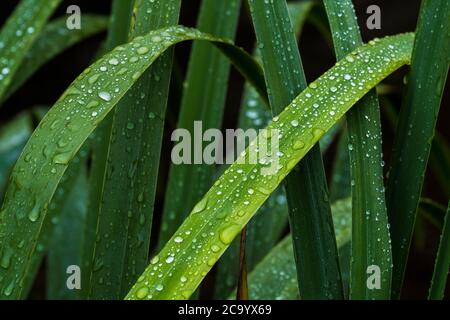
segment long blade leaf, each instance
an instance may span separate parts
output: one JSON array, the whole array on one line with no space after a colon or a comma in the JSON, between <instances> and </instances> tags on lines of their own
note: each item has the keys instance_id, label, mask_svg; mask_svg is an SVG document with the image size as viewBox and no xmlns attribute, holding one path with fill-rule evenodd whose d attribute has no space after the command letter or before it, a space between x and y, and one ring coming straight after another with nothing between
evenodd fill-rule
<instances>
[{"instance_id":1,"label":"long blade leaf","mask_svg":"<svg viewBox=\"0 0 450 320\"><path fill-rule=\"evenodd\" d=\"M298 299L299 295L298 284L291 236L289 235L273 248L249 275L249 287L250 299L261 300L265 299L286 300ZM341 249L344 245L348 244L351 239L351 199L346 199L338 201L332 205L333 221L335 229L337 246Z\"/></svg>"},{"instance_id":2,"label":"long blade leaf","mask_svg":"<svg viewBox=\"0 0 450 320\"><path fill-rule=\"evenodd\" d=\"M114 113L110 113L107 117L98 127L93 134L91 165L89 180L88 200L86 218L86 225L83 236L82 255L82 266L83 274L88 275L82 277L82 289L79 297L87 298L91 291L91 275L99 264L94 259L97 235L97 226L99 218L99 213L102 203L102 194L104 189L107 161L110 145L110 139L112 134L112 130ZM134 0L113 0L111 7L111 15L107 38L104 47L104 51L109 51L121 44L127 42L131 25L133 7L135 2Z\"/></svg>"},{"instance_id":3,"label":"long blade leaf","mask_svg":"<svg viewBox=\"0 0 450 320\"><path fill-rule=\"evenodd\" d=\"M435 178L443 190L443 194L450 194L450 146L441 132L436 131L432 142L429 159L430 168ZM395 132L398 122L398 111L390 99L386 97L382 99L383 105L383 111L387 118L390 128Z\"/></svg>"},{"instance_id":4,"label":"long blade leaf","mask_svg":"<svg viewBox=\"0 0 450 320\"><path fill-rule=\"evenodd\" d=\"M352 181L352 209L353 213L352 248L350 294L350 299L388 299L390 295L390 288L392 273L392 263L390 239L384 192L384 186L382 164L382 153L381 126L379 106L376 91L372 90L358 105L348 113L347 117L350 157L350 174ZM356 17L351 0L324 0L329 20L335 48L337 59L341 59L362 42ZM368 288L367 283L367 273L370 266L376 266L380 271L381 283L379 288ZM355 85L359 84L349 79Z\"/></svg>"},{"instance_id":5,"label":"long blade leaf","mask_svg":"<svg viewBox=\"0 0 450 320\"><path fill-rule=\"evenodd\" d=\"M267 251L276 244L279 239L282 229L287 225L287 209L285 192L283 188L280 188L275 191L258 211L254 219L251 220L247 227L246 256L246 264L249 271L266 255ZM244 91L239 114L238 127L244 130L251 128L259 130L262 129L270 123L272 116L270 110L261 99L255 89L247 82L244 87ZM216 277L215 288L215 297L219 299L225 299L236 286L238 271L239 243L236 239L219 261ZM289 12L294 28L296 36L299 37L311 10L314 6L315 2L311 1L303 1L289 4ZM254 55L258 60L259 55L258 50L255 50Z\"/></svg>"},{"instance_id":6,"label":"long blade leaf","mask_svg":"<svg viewBox=\"0 0 450 320\"><path fill-rule=\"evenodd\" d=\"M70 180L71 184L68 194L64 194L63 207L57 209L61 211L57 217L54 216L51 223L55 224L54 229L49 244L47 260L47 298L52 300L55 299L75 299L79 298L79 290L68 290L67 285L67 271L70 266L81 266L81 250L83 230L85 225L87 192L87 181L86 170L83 161L73 180Z\"/></svg>"},{"instance_id":7,"label":"long blade leaf","mask_svg":"<svg viewBox=\"0 0 450 320\"><path fill-rule=\"evenodd\" d=\"M30 114L26 112L20 114L0 129L0 200L2 200L5 192L8 179L11 170L26 142L31 135L33 129L32 126L32 120Z\"/></svg>"},{"instance_id":8,"label":"long blade leaf","mask_svg":"<svg viewBox=\"0 0 450 320\"><path fill-rule=\"evenodd\" d=\"M289 214L289 219L297 265L298 278L301 297L305 299L336 299L343 298L343 294L336 243L332 223L331 210L328 198L328 190L320 148L317 144L287 179L286 186ZM274 2L251 0L249 2L259 47L264 67L271 106L273 115L278 114L299 92L307 86L302 64L285 1L278 1Z\"/></svg>"},{"instance_id":9,"label":"long blade leaf","mask_svg":"<svg viewBox=\"0 0 450 320\"><path fill-rule=\"evenodd\" d=\"M223 117L229 72L229 63L216 48L207 43L194 43L189 63L188 72L185 83L177 127L186 129L194 136L194 121L201 121L202 127L205 131L212 128L220 128ZM211 186L215 169L211 164L171 164L169 178L164 205L163 216L158 245L161 249L178 228L189 213L189 211ZM203 0L201 8L197 28L202 31L221 37L233 39L236 32L240 7L240 0Z\"/></svg>"},{"instance_id":10,"label":"long blade leaf","mask_svg":"<svg viewBox=\"0 0 450 320\"><path fill-rule=\"evenodd\" d=\"M26 82L41 66L68 48L81 41L89 37L106 29L108 22L107 17L88 14L82 14L81 21L82 28L73 30L67 29L65 17L57 19L48 23L44 28L39 36L29 49L14 77L7 91L2 99L4 101Z\"/></svg>"},{"instance_id":11,"label":"long blade leaf","mask_svg":"<svg viewBox=\"0 0 450 320\"><path fill-rule=\"evenodd\" d=\"M90 298L119 299L124 297L147 264L153 216L153 210L163 131L172 60L172 52L170 48L146 71L122 100L115 111L105 168L104 179L96 228L96 238L93 260L97 267L90 269ZM133 29L130 34L130 38L140 36L152 30L177 24L181 0L159 1L138 0L135 4ZM102 279L108 279L111 285L105 286Z\"/></svg>"},{"instance_id":12,"label":"long blade leaf","mask_svg":"<svg viewBox=\"0 0 450 320\"><path fill-rule=\"evenodd\" d=\"M442 96L447 77L450 60L450 42L448 38L450 31L450 2L445 0L424 0L421 7L413 53L411 69L405 95L399 117L391 160L387 190L387 200L388 212L391 226L393 259L394 266L392 284L392 297L399 299L418 205L420 197L426 168Z\"/></svg>"},{"instance_id":13,"label":"long blade leaf","mask_svg":"<svg viewBox=\"0 0 450 320\"><path fill-rule=\"evenodd\" d=\"M24 278L30 265L30 261L36 250L37 239L51 199L60 180L72 159L89 136L116 105L145 71L162 53L177 43L188 40L202 40L222 43L221 50L228 50L229 56L240 61L236 63L245 76L252 76L247 70L259 70L259 67L250 56L240 49L223 40L218 39L193 29L178 26L155 31L114 49L85 70L64 93L42 120L25 147L11 174L10 181L0 215L0 256L5 259L7 267L0 269L0 283L1 297L12 298L20 296ZM90 89L92 78L96 80L94 89ZM124 68L122 61L128 65ZM261 74L257 72L257 77Z\"/></svg>"},{"instance_id":14,"label":"long blade leaf","mask_svg":"<svg viewBox=\"0 0 450 320\"><path fill-rule=\"evenodd\" d=\"M0 32L0 98L4 95L19 67L25 57L28 50L36 39L43 28L47 20L56 8L61 2L61 0L48 0L45 6L39 6L40 0L22 0L8 19Z\"/></svg>"},{"instance_id":15,"label":"long blade leaf","mask_svg":"<svg viewBox=\"0 0 450 320\"><path fill-rule=\"evenodd\" d=\"M448 275L450 268L450 224L449 220L450 212L450 202L449 202L446 215L444 221L439 247L435 264L435 267L431 284L429 295L429 299L436 300L443 299Z\"/></svg>"},{"instance_id":16,"label":"long blade leaf","mask_svg":"<svg viewBox=\"0 0 450 320\"><path fill-rule=\"evenodd\" d=\"M273 130L283 137L279 142L278 150L283 156L274 158L264 154L264 163L246 163L250 153L254 153L254 142L220 178L196 206L180 228L157 256L153 258L150 265L128 294L127 299L188 299L204 277L261 205L312 147L344 114L355 103L385 77L410 61L413 39L413 34L402 34L372 42L357 49L309 86L264 130L259 135L259 141L266 139ZM280 161L275 174L269 174L265 171L273 158ZM357 82L364 85L354 87L345 75L349 75ZM320 98L321 106L315 107ZM387 54L391 59L384 59Z\"/></svg>"}]
</instances>

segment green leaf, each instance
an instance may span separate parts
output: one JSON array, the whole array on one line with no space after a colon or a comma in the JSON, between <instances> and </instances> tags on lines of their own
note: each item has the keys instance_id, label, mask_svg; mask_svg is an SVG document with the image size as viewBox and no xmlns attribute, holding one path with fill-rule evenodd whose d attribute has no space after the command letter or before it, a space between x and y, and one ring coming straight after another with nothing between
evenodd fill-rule
<instances>
[{"instance_id":1,"label":"green leaf","mask_svg":"<svg viewBox=\"0 0 450 320\"><path fill-rule=\"evenodd\" d=\"M100 177L104 179L96 227L96 238L93 255L94 267L89 269L90 285L89 297L95 299L122 299L147 265L152 223L154 202L166 108L172 62L172 52L170 48L145 72L121 101L115 111L107 153L105 171ZM142 35L152 30L177 24L181 0L158 2L139 0L135 4L133 29L130 34L130 38ZM105 285L106 280L110 285Z\"/></svg>"},{"instance_id":2,"label":"green leaf","mask_svg":"<svg viewBox=\"0 0 450 320\"><path fill-rule=\"evenodd\" d=\"M312 0L305 0L307 1L292 2L288 3L288 10L289 14L292 24L294 32L297 38L301 35L304 26L311 13L312 10L318 3Z\"/></svg>"},{"instance_id":3,"label":"green leaf","mask_svg":"<svg viewBox=\"0 0 450 320\"><path fill-rule=\"evenodd\" d=\"M95 265L94 258L97 234L97 227L101 205L102 195L104 188L107 160L110 145L109 143L112 132L113 119L114 113L110 113L107 117L98 127L93 134L91 164L89 182L88 200L86 218L86 226L83 237L82 254L82 266L83 274L89 275L82 277L82 287L80 297L86 298L90 295L91 279L90 275ZM135 2L134 0L114 0L112 3L110 25L108 31L108 36L106 42L102 51L111 51L114 47L127 42L131 24L133 7Z\"/></svg>"},{"instance_id":4,"label":"green leaf","mask_svg":"<svg viewBox=\"0 0 450 320\"><path fill-rule=\"evenodd\" d=\"M253 219L249 222L247 230L246 253L247 268L249 272L257 265L272 247L276 244L280 237L283 230L287 223L287 203L285 193L283 189L279 186L271 195L268 199L258 210ZM236 239L220 259L216 275L215 292L216 299L225 299L236 286L239 267L238 259L240 250L239 241Z\"/></svg>"},{"instance_id":5,"label":"green leaf","mask_svg":"<svg viewBox=\"0 0 450 320\"><path fill-rule=\"evenodd\" d=\"M38 37L29 49L24 58L22 63L16 73L6 93L2 99L4 101L18 89L44 64L68 48L97 33L104 31L108 24L108 17L88 14L83 14L81 18L82 29L69 30L66 25L67 17L59 18L50 22L46 25Z\"/></svg>"},{"instance_id":6,"label":"green leaf","mask_svg":"<svg viewBox=\"0 0 450 320\"><path fill-rule=\"evenodd\" d=\"M40 0L22 0L8 19L0 32L0 98L4 95L21 63L24 60L28 50L39 35L47 20L56 8L61 2L61 0L48 0L43 6Z\"/></svg>"},{"instance_id":7,"label":"green leaf","mask_svg":"<svg viewBox=\"0 0 450 320\"><path fill-rule=\"evenodd\" d=\"M446 212L446 208L440 204L430 199L426 198L421 198L420 200L419 207L420 211L424 217L440 230L442 229Z\"/></svg>"},{"instance_id":8,"label":"green leaf","mask_svg":"<svg viewBox=\"0 0 450 320\"><path fill-rule=\"evenodd\" d=\"M432 171L440 186L445 194L450 194L450 147L445 138L438 132L436 132L432 142L430 157L429 162Z\"/></svg>"},{"instance_id":9,"label":"green leaf","mask_svg":"<svg viewBox=\"0 0 450 320\"><path fill-rule=\"evenodd\" d=\"M379 82L396 70L410 61L414 35L409 33L381 39L359 48L340 61L321 77L312 83L277 116L268 127L259 134L259 141L276 137L268 133L278 132L283 137L279 142L278 150L284 155L279 158L268 156L264 163L251 164L246 162L250 152L254 154L256 145L252 144L220 178L197 205L179 229L154 259L127 296L127 299L187 299L237 235L273 191L320 138L360 99ZM275 167L276 173L271 175L262 168L269 170L270 160L279 160L279 166ZM355 81L364 85L354 87L345 75L349 75ZM316 108L317 99L321 99L321 105ZM369 74L369 68L375 72Z\"/></svg>"},{"instance_id":10,"label":"green leaf","mask_svg":"<svg viewBox=\"0 0 450 320\"><path fill-rule=\"evenodd\" d=\"M438 251L432 280L429 295L429 299L434 300L442 300L444 297L445 288L447 283L447 279L450 267L450 224L449 220L450 212L450 202L449 202L445 218L443 227Z\"/></svg>"},{"instance_id":11,"label":"green leaf","mask_svg":"<svg viewBox=\"0 0 450 320\"><path fill-rule=\"evenodd\" d=\"M246 261L248 270L251 271L254 267L278 241L282 231L286 227L287 221L287 206L285 192L281 186L275 191L258 211L247 227ZM256 129L262 129L270 123L272 116L271 112L260 98L254 87L246 83L244 89L240 110L238 127L244 130L251 128ZM219 261L216 277L215 290L215 296L220 299L226 298L236 285L237 281L238 268L239 244L237 239L225 253ZM313 9L317 7L324 11L323 7L318 5L313 1L303 1L299 2L288 3L289 12L296 36L299 38L306 20L310 18ZM330 130L320 141L321 149L325 151L335 136L337 130ZM260 60L258 50L255 50L254 56Z\"/></svg>"},{"instance_id":12,"label":"green leaf","mask_svg":"<svg viewBox=\"0 0 450 320\"><path fill-rule=\"evenodd\" d=\"M66 203L70 200L67 196L76 192L78 178L82 175L88 154L86 144L76 155L65 172L52 198L45 218L37 240L36 252L32 255L28 271L22 283L23 287L19 298L24 298L28 296L45 254L46 254L55 229L62 228L68 228L67 223L61 216L72 208ZM71 221L68 223L73 225L71 232L79 233L80 238L83 233L83 225L81 219L75 222ZM65 281L68 278L64 268L65 280L59 279L58 283L51 284L57 286L65 285ZM73 248L76 244L71 243ZM72 253L69 249L67 253ZM62 227L59 226L62 222ZM59 271L58 275L62 274Z\"/></svg>"},{"instance_id":13,"label":"green leaf","mask_svg":"<svg viewBox=\"0 0 450 320\"><path fill-rule=\"evenodd\" d=\"M8 188L0 215L0 259L5 259L5 268L0 268L0 292L2 298L13 298L21 296L22 285L33 255L36 249L37 239L51 199L60 180L72 159L89 136L146 70L162 53L175 44L187 40L199 40L217 42L224 41L195 30L179 26L155 31L116 48L93 64L82 73L63 94L41 122L26 145L12 172ZM239 66L249 66L247 70L258 70L258 66L244 51L226 42L222 42L221 49L232 48L232 53L240 59ZM252 76L248 72L244 76ZM120 64L126 62L126 67Z\"/></svg>"},{"instance_id":14,"label":"green leaf","mask_svg":"<svg viewBox=\"0 0 450 320\"><path fill-rule=\"evenodd\" d=\"M221 127L225 104L229 74L229 62L217 49L208 43L200 42L194 43L189 63L187 77L185 81L177 128L187 129L194 136L194 121L201 121L202 130ZM181 224L195 204L212 185L215 166L207 164L194 164L174 164L170 165L169 178L166 193L158 247L162 248ZM197 24L199 30L221 37L233 39L236 32L240 8L240 0L221 1L213 0L203 0ZM200 146L201 153L204 147Z\"/></svg>"},{"instance_id":15,"label":"green leaf","mask_svg":"<svg viewBox=\"0 0 450 320\"><path fill-rule=\"evenodd\" d=\"M400 115L395 137L386 195L388 211L391 226L393 262L392 298L399 298L400 294L418 205L421 193L424 177L441 100L448 72L450 57L450 42L448 38L450 31L450 2L445 0L423 0L418 23L416 40L414 46L411 69Z\"/></svg>"},{"instance_id":16,"label":"green leaf","mask_svg":"<svg viewBox=\"0 0 450 320\"><path fill-rule=\"evenodd\" d=\"M14 164L18 158L22 149L32 132L32 120L28 111L20 114L15 118L9 122L0 129L0 200L3 199L4 194L9 175Z\"/></svg>"},{"instance_id":17,"label":"green leaf","mask_svg":"<svg viewBox=\"0 0 450 320\"><path fill-rule=\"evenodd\" d=\"M87 153L85 149L76 156L69 169L65 173L56 191L51 203L48 215L49 219L46 219L39 236L36 252L32 259L31 265L23 283L22 297L26 297L31 288L33 282L48 246L49 239L53 232L54 227L58 225L60 214L65 203L66 194L70 193L73 188L73 183L79 175L79 170L84 163ZM36 121L40 121L48 110L48 106L36 106L31 109L31 112L23 112L17 118L13 120L1 130L5 135L0 140L0 154L4 151L6 152L2 158L10 166L8 170L3 170L0 172L9 175L9 171L17 160L26 142L31 135L33 128L32 122Z\"/></svg>"},{"instance_id":18,"label":"green leaf","mask_svg":"<svg viewBox=\"0 0 450 320\"><path fill-rule=\"evenodd\" d=\"M341 133L340 137L338 141L336 154L334 159L333 166L331 182L330 191L330 201L333 202L351 196L351 186L350 167L348 134L347 129L343 129Z\"/></svg>"},{"instance_id":19,"label":"green leaf","mask_svg":"<svg viewBox=\"0 0 450 320\"><path fill-rule=\"evenodd\" d=\"M287 300L298 299L299 294L294 255L291 235L284 238L281 242L274 247L249 275L249 287L250 299L257 300ZM351 199L344 199L332 204L333 220L336 236L337 245L341 251L343 247L349 243L351 239Z\"/></svg>"},{"instance_id":20,"label":"green leaf","mask_svg":"<svg viewBox=\"0 0 450 320\"><path fill-rule=\"evenodd\" d=\"M52 300L57 299L78 299L79 290L69 290L67 286L67 281L70 274L67 273L68 267L73 265L77 266L81 266L81 249L83 230L85 226L87 191L87 181L86 170L84 167L84 161L82 165L73 180L69 180L72 184L68 194L64 194L63 208L59 208L61 211L58 216L53 216L51 221L54 225L53 232L48 245L47 268L47 298Z\"/></svg>"},{"instance_id":21,"label":"green leaf","mask_svg":"<svg viewBox=\"0 0 450 320\"><path fill-rule=\"evenodd\" d=\"M350 170L352 193L353 228L352 233L352 255L350 273L350 299L388 299L390 295L390 288L392 273L392 261L390 239L384 192L381 128L379 105L376 90L372 90L358 105L349 112L346 118L348 130L350 158ZM362 42L357 20L351 0L324 0L333 38L337 59L341 59ZM366 283L368 266L376 265L381 271L381 288L376 290L369 289ZM384 59L391 59L387 54ZM353 85L359 85L355 81Z\"/></svg>"},{"instance_id":22,"label":"green leaf","mask_svg":"<svg viewBox=\"0 0 450 320\"><path fill-rule=\"evenodd\" d=\"M432 142L429 159L430 168L439 185L443 190L444 194L450 194L450 147L444 137L440 132L436 131ZM383 111L387 118L389 124L394 133L398 122L398 112L391 100L384 96L382 100L383 104Z\"/></svg>"},{"instance_id":23,"label":"green leaf","mask_svg":"<svg viewBox=\"0 0 450 320\"><path fill-rule=\"evenodd\" d=\"M343 292L339 267L337 250L331 218L331 210L328 198L327 183L320 148L317 144L288 178L285 185L288 203L290 228L293 236L294 248L300 292L300 296L305 299L343 299ZM302 64L289 16L286 1L270 2L266 1L250 0L249 3L259 48L263 63L272 111L273 115L277 115L299 92L307 86Z\"/></svg>"}]
</instances>

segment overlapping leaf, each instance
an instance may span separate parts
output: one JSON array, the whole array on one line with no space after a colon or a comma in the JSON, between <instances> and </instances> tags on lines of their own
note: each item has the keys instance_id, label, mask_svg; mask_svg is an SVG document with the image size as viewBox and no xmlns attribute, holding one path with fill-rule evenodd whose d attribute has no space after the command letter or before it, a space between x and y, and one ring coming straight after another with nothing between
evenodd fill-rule
<instances>
[{"instance_id":1,"label":"overlapping leaf","mask_svg":"<svg viewBox=\"0 0 450 320\"><path fill-rule=\"evenodd\" d=\"M241 50L228 43L191 29L180 27L172 27L149 33L113 50L84 71L64 93L54 106L46 115L26 145L11 175L9 186L0 215L0 254L3 266L0 270L0 285L2 297L13 298L21 295L23 281L36 247L38 236L52 196L69 163L92 132L154 61L168 48L177 43L186 40L204 40L222 43L221 50L227 51L230 57L239 59L238 68L246 75L261 75L261 72L248 72L260 69L252 59Z\"/></svg>"},{"instance_id":2,"label":"overlapping leaf","mask_svg":"<svg viewBox=\"0 0 450 320\"><path fill-rule=\"evenodd\" d=\"M402 34L374 41L359 48L347 56L321 77L309 85L279 116L275 117L270 125L258 135L260 141L265 139L272 141L277 134L282 136L279 142L279 152L276 157L264 153L259 155L263 160L257 163L248 163L249 152L254 152L256 144L252 144L238 159L217 181L204 197L193 209L190 215L159 254L152 259L151 263L127 296L128 299L188 299L204 277L256 211L302 158L323 135L327 131L338 121L349 108L379 82L401 66L409 63L412 49L413 34ZM278 160L274 174L269 174L265 169ZM374 65L377 71L369 72Z\"/></svg>"}]
</instances>

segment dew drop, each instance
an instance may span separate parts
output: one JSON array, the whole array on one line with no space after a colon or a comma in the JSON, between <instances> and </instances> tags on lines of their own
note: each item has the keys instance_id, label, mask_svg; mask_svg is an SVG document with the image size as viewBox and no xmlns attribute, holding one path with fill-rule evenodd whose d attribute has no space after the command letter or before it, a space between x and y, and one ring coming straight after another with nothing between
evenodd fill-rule
<instances>
[{"instance_id":1,"label":"dew drop","mask_svg":"<svg viewBox=\"0 0 450 320\"><path fill-rule=\"evenodd\" d=\"M235 224L230 224L232 225L228 226L221 231L219 235L219 240L225 244L230 244L234 238L240 231L241 229L239 225Z\"/></svg>"},{"instance_id":2,"label":"dew drop","mask_svg":"<svg viewBox=\"0 0 450 320\"><path fill-rule=\"evenodd\" d=\"M31 158L32 160L32 156L31 152L27 154L26 154L24 158L25 162L30 162Z\"/></svg>"},{"instance_id":3,"label":"dew drop","mask_svg":"<svg viewBox=\"0 0 450 320\"><path fill-rule=\"evenodd\" d=\"M88 80L89 84L93 84L98 80L100 76L99 74L96 74L90 77L89 78Z\"/></svg>"},{"instance_id":4,"label":"dew drop","mask_svg":"<svg viewBox=\"0 0 450 320\"><path fill-rule=\"evenodd\" d=\"M98 96L103 100L108 102L111 100L111 96L110 93L104 91L100 91L102 92L99 92Z\"/></svg>"},{"instance_id":5,"label":"dew drop","mask_svg":"<svg viewBox=\"0 0 450 320\"><path fill-rule=\"evenodd\" d=\"M312 133L314 138L318 139L324 134L324 130L323 130L319 128L314 128L316 129L313 129Z\"/></svg>"},{"instance_id":6,"label":"dew drop","mask_svg":"<svg viewBox=\"0 0 450 320\"><path fill-rule=\"evenodd\" d=\"M57 144L59 148L63 148L67 146L69 143L69 141L64 139L65 138L62 138L58 140Z\"/></svg>"},{"instance_id":7,"label":"dew drop","mask_svg":"<svg viewBox=\"0 0 450 320\"><path fill-rule=\"evenodd\" d=\"M157 43L162 41L162 38L159 36L154 36L151 38L152 42L153 42Z\"/></svg>"},{"instance_id":8,"label":"dew drop","mask_svg":"<svg viewBox=\"0 0 450 320\"><path fill-rule=\"evenodd\" d=\"M136 294L136 297L139 299L144 299L147 295L149 291L148 287L144 286L139 289L138 290Z\"/></svg>"},{"instance_id":9,"label":"dew drop","mask_svg":"<svg viewBox=\"0 0 450 320\"><path fill-rule=\"evenodd\" d=\"M192 211L193 214L202 212L206 208L208 200L208 198L206 197L201 200L201 201L196 204Z\"/></svg>"},{"instance_id":10,"label":"dew drop","mask_svg":"<svg viewBox=\"0 0 450 320\"><path fill-rule=\"evenodd\" d=\"M135 80L140 79L138 78L142 75L141 74L140 72L136 72L132 75L132 79Z\"/></svg>"},{"instance_id":11,"label":"dew drop","mask_svg":"<svg viewBox=\"0 0 450 320\"><path fill-rule=\"evenodd\" d=\"M213 257L212 256L209 260L208 258L207 265L211 267L214 266L214 265L217 260Z\"/></svg>"},{"instance_id":12,"label":"dew drop","mask_svg":"<svg viewBox=\"0 0 450 320\"><path fill-rule=\"evenodd\" d=\"M86 105L86 108L90 109L93 108L97 107L99 104L99 102L95 100L91 101Z\"/></svg>"},{"instance_id":13,"label":"dew drop","mask_svg":"<svg viewBox=\"0 0 450 320\"><path fill-rule=\"evenodd\" d=\"M64 92L63 97L65 97L71 95L77 95L81 94L81 91L79 90L75 87L71 87L69 88Z\"/></svg>"},{"instance_id":14,"label":"dew drop","mask_svg":"<svg viewBox=\"0 0 450 320\"><path fill-rule=\"evenodd\" d=\"M265 195L269 195L270 194L270 190L263 187L259 187L258 190L259 192Z\"/></svg>"},{"instance_id":15,"label":"dew drop","mask_svg":"<svg viewBox=\"0 0 450 320\"><path fill-rule=\"evenodd\" d=\"M297 160L295 159L293 159L289 161L287 165L287 169L290 171L291 170L296 166L297 162Z\"/></svg>"},{"instance_id":16,"label":"dew drop","mask_svg":"<svg viewBox=\"0 0 450 320\"><path fill-rule=\"evenodd\" d=\"M296 141L293 145L293 149L298 150L304 148L305 145L306 144L301 141Z\"/></svg>"},{"instance_id":17,"label":"dew drop","mask_svg":"<svg viewBox=\"0 0 450 320\"><path fill-rule=\"evenodd\" d=\"M34 206L30 212L29 211L28 217L31 222L34 222L38 220L40 215L40 208L37 201L36 201Z\"/></svg>"},{"instance_id":18,"label":"dew drop","mask_svg":"<svg viewBox=\"0 0 450 320\"><path fill-rule=\"evenodd\" d=\"M64 165L68 164L72 157L72 154L69 152L64 152L66 153L62 153L56 154L53 158L53 162L56 164L60 164Z\"/></svg>"},{"instance_id":19,"label":"dew drop","mask_svg":"<svg viewBox=\"0 0 450 320\"><path fill-rule=\"evenodd\" d=\"M150 50L146 47L145 46L141 47L137 49L137 53L141 55L145 54Z\"/></svg>"},{"instance_id":20,"label":"dew drop","mask_svg":"<svg viewBox=\"0 0 450 320\"><path fill-rule=\"evenodd\" d=\"M172 263L174 261L174 257L172 256L168 256L165 261L167 261L165 262L169 264Z\"/></svg>"},{"instance_id":21,"label":"dew drop","mask_svg":"<svg viewBox=\"0 0 450 320\"><path fill-rule=\"evenodd\" d=\"M108 62L109 64L114 65L118 65L119 63L118 59L114 58L111 58Z\"/></svg>"},{"instance_id":22,"label":"dew drop","mask_svg":"<svg viewBox=\"0 0 450 320\"><path fill-rule=\"evenodd\" d=\"M159 262L159 258L160 257L156 256L155 257L154 256L150 262L151 264L155 264Z\"/></svg>"},{"instance_id":23,"label":"dew drop","mask_svg":"<svg viewBox=\"0 0 450 320\"><path fill-rule=\"evenodd\" d=\"M6 296L10 296L12 294L14 287L14 280L12 280L8 286L3 290L3 294Z\"/></svg>"},{"instance_id":24,"label":"dew drop","mask_svg":"<svg viewBox=\"0 0 450 320\"><path fill-rule=\"evenodd\" d=\"M354 58L351 56L347 56L345 59L349 62L354 62Z\"/></svg>"},{"instance_id":25,"label":"dew drop","mask_svg":"<svg viewBox=\"0 0 450 320\"><path fill-rule=\"evenodd\" d=\"M125 74L128 70L127 68L121 68L117 73L117 75L121 75Z\"/></svg>"},{"instance_id":26,"label":"dew drop","mask_svg":"<svg viewBox=\"0 0 450 320\"><path fill-rule=\"evenodd\" d=\"M8 247L7 246L4 250L2 257L0 261L0 266L5 269L8 269L11 263L12 255L13 255L13 251Z\"/></svg>"}]
</instances>

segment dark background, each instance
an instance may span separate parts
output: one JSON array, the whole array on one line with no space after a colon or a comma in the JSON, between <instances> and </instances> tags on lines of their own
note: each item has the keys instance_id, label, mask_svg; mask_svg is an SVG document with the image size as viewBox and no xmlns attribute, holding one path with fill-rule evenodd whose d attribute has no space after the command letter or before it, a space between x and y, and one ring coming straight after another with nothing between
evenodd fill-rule
<instances>
[{"instance_id":1,"label":"dark background","mask_svg":"<svg viewBox=\"0 0 450 320\"><path fill-rule=\"evenodd\" d=\"M42 68L13 96L7 101L4 107L0 109L0 125L22 110L38 105L52 105L63 91L81 71L90 64L105 35L101 34L93 37L73 47L53 60ZM420 0L353 0L364 40L403 32L414 31L420 6ZM408 267L403 297L413 299L426 297L433 270L433 265L440 233L432 226L428 225L424 248L414 245ZM314 80L334 64L334 56L333 52L316 29L307 24L300 40L300 50L306 75L309 81ZM243 80L235 70L231 71L224 124L224 128L235 128L242 90ZM164 142L160 176L154 223L154 228L158 228L159 219L158 215L161 211L170 152L170 140L167 134ZM78 4L83 12L108 14L110 9L110 0L64 1L54 16L65 14L65 9L72 4ZM255 39L249 15L243 7L241 14L236 43L248 51L252 50ZM187 26L195 26L200 0L183 0L180 23ZM438 129L449 142L450 130L445 121L450 115L449 104L450 98L447 84L438 122ZM446 205L449 197L438 188L430 172L428 171L423 194ZM365 23L367 18L366 9L371 3L381 7L381 30L368 30ZM402 80L408 69L404 68L388 78L385 82L393 86L394 90L390 97L399 107L402 87ZM387 164L385 168L389 168L389 159L393 133L383 115L384 156ZM184 73L189 56L190 44L181 44L176 50L176 58ZM2 0L0 6L0 25L2 25L17 3L17 0ZM171 133L176 123L176 114L167 114L166 133ZM41 297L41 285L45 281L42 271L32 296ZM333 158L334 148L332 147L325 157L326 166L329 174ZM174 93L172 99L178 99Z\"/></svg>"}]
</instances>

